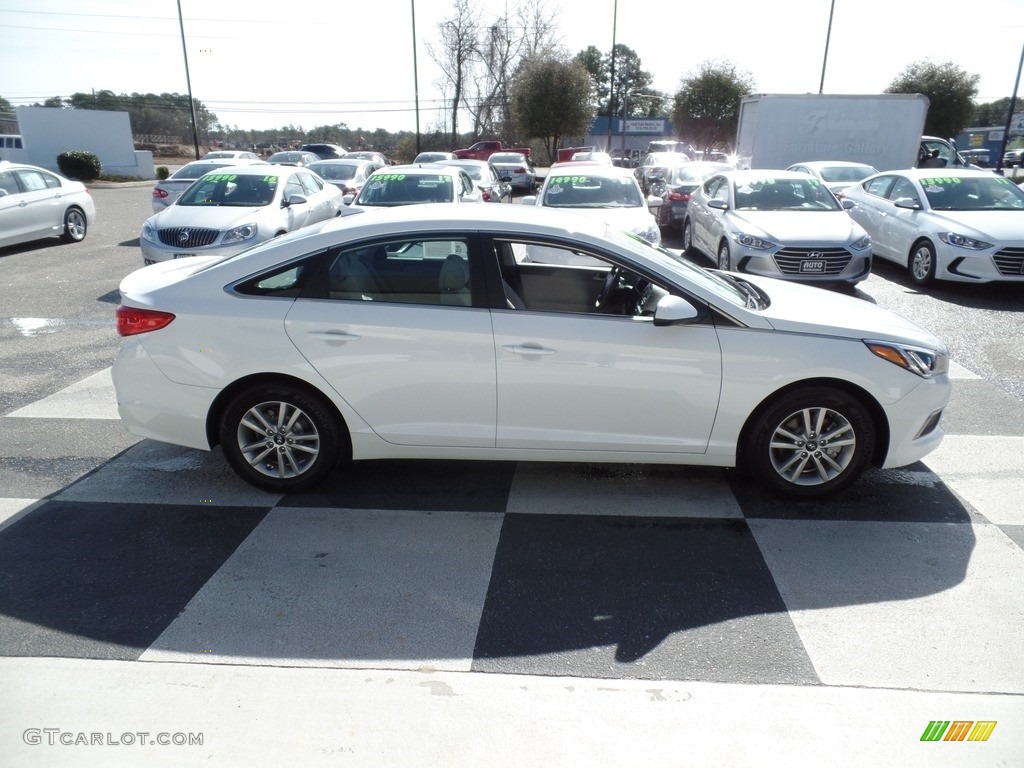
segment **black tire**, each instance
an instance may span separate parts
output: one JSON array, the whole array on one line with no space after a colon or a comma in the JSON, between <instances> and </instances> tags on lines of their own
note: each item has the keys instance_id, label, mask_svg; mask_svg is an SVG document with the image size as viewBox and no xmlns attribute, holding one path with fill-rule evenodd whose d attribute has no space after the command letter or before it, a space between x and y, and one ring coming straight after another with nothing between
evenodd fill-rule
<instances>
[{"instance_id":1,"label":"black tire","mask_svg":"<svg viewBox=\"0 0 1024 768\"><path fill-rule=\"evenodd\" d=\"M731 257L728 242L723 240L719 246L717 258L717 268L724 271L731 271Z\"/></svg>"},{"instance_id":2,"label":"black tire","mask_svg":"<svg viewBox=\"0 0 1024 768\"><path fill-rule=\"evenodd\" d=\"M914 244L908 257L907 265L911 280L918 286L926 286L935 280L936 270L936 252L934 247L928 240L921 240Z\"/></svg>"},{"instance_id":3,"label":"black tire","mask_svg":"<svg viewBox=\"0 0 1024 768\"><path fill-rule=\"evenodd\" d=\"M61 236L62 240L69 243L80 242L86 238L88 226L87 219L85 214L80 208L72 207L65 211L63 219L63 230Z\"/></svg>"},{"instance_id":4,"label":"black tire","mask_svg":"<svg viewBox=\"0 0 1024 768\"><path fill-rule=\"evenodd\" d=\"M682 248L683 254L693 257L696 252L692 242L692 225L689 218L684 218L682 225L681 239L682 241Z\"/></svg>"},{"instance_id":5,"label":"black tire","mask_svg":"<svg viewBox=\"0 0 1024 768\"><path fill-rule=\"evenodd\" d=\"M859 400L843 391L823 386L813 386L784 395L758 415L748 431L742 454L743 468L773 490L789 495L808 498L826 496L846 488L860 476L869 464L875 448L875 428L869 413Z\"/></svg>"},{"instance_id":6,"label":"black tire","mask_svg":"<svg viewBox=\"0 0 1024 768\"><path fill-rule=\"evenodd\" d=\"M236 473L250 484L265 490L278 493L305 490L318 484L335 469L347 448L336 416L331 408L321 397L301 388L288 385L258 385L239 393L225 409L219 430L220 443L225 456Z\"/></svg>"}]
</instances>

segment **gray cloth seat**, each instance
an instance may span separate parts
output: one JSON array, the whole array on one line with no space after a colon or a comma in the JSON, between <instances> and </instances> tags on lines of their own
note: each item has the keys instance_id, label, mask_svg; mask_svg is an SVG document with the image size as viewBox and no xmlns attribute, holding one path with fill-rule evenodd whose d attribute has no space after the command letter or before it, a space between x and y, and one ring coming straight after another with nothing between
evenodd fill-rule
<instances>
[{"instance_id":1,"label":"gray cloth seat","mask_svg":"<svg viewBox=\"0 0 1024 768\"><path fill-rule=\"evenodd\" d=\"M457 254L450 254L446 258L441 268L439 279L440 303L446 305L471 306L471 292L469 286L470 274L468 264L465 258Z\"/></svg>"},{"instance_id":2,"label":"gray cloth seat","mask_svg":"<svg viewBox=\"0 0 1024 768\"><path fill-rule=\"evenodd\" d=\"M330 274L330 297L351 300L380 300L384 291L370 268L359 258L357 253L350 251L341 254L331 267Z\"/></svg>"}]
</instances>

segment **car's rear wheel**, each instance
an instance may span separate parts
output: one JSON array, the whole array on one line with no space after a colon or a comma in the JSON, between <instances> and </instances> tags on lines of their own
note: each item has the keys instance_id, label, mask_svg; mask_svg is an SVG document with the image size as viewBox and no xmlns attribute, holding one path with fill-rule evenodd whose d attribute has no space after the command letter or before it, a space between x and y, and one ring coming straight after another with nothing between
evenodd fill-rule
<instances>
[{"instance_id":1,"label":"car's rear wheel","mask_svg":"<svg viewBox=\"0 0 1024 768\"><path fill-rule=\"evenodd\" d=\"M305 389L288 385L260 385L245 390L235 397L225 410L219 431L220 443L227 459L235 471L250 484L268 491L281 492L305 490L321 482L337 465L344 444L337 419L328 404Z\"/></svg>"},{"instance_id":2,"label":"car's rear wheel","mask_svg":"<svg viewBox=\"0 0 1024 768\"><path fill-rule=\"evenodd\" d=\"M62 238L65 242L79 242L85 239L87 232L87 219L83 211L75 206L67 210L64 215Z\"/></svg>"},{"instance_id":3,"label":"car's rear wheel","mask_svg":"<svg viewBox=\"0 0 1024 768\"><path fill-rule=\"evenodd\" d=\"M837 492L855 481L866 468L874 451L875 429L871 418L863 404L854 397L840 390L818 385L786 394L758 415L748 432L743 453L743 467L774 490L802 497L815 497Z\"/></svg>"},{"instance_id":4,"label":"car's rear wheel","mask_svg":"<svg viewBox=\"0 0 1024 768\"><path fill-rule=\"evenodd\" d=\"M935 279L936 269L936 253L933 245L928 240L921 240L915 244L911 250L908 261L908 268L912 281L921 287L930 283Z\"/></svg>"}]
</instances>

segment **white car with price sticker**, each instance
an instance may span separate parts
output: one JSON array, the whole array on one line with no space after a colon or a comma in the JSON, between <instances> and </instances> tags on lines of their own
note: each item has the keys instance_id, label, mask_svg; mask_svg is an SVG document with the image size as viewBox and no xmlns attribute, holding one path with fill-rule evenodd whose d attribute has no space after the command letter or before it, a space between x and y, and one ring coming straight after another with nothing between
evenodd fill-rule
<instances>
[{"instance_id":1,"label":"white car with price sticker","mask_svg":"<svg viewBox=\"0 0 1024 768\"><path fill-rule=\"evenodd\" d=\"M217 169L201 177L170 206L143 223L140 240L144 263L148 265L167 260L207 255L228 256L272 238L337 216L344 207L342 191L305 168L261 164Z\"/></svg>"}]
</instances>

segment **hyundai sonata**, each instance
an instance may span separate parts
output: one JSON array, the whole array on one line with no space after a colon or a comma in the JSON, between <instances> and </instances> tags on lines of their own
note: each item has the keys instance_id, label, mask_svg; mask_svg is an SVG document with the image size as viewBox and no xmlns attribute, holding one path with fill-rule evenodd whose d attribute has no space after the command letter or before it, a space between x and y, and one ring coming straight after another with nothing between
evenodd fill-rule
<instances>
[{"instance_id":1,"label":"hyundai sonata","mask_svg":"<svg viewBox=\"0 0 1024 768\"><path fill-rule=\"evenodd\" d=\"M926 330L867 301L785 281L706 270L595 219L568 212L512 206L400 206L315 225L235 255L170 261L136 271L123 280L116 324L124 340L112 371L121 419L133 434L200 450L219 445L240 477L275 493L310 488L351 459L422 458L654 463L740 467L776 490L809 497L845 488L870 464L892 468L917 461L941 442L941 415L950 397L947 348ZM527 261L527 249L538 246L586 257L584 265Z\"/></svg>"}]
</instances>

